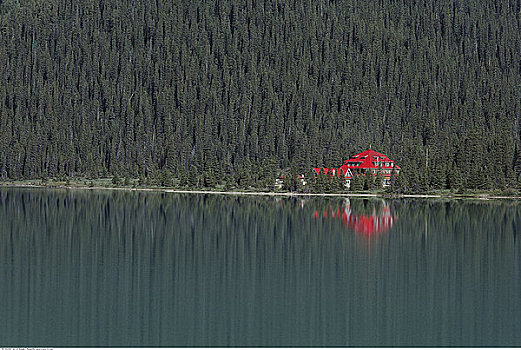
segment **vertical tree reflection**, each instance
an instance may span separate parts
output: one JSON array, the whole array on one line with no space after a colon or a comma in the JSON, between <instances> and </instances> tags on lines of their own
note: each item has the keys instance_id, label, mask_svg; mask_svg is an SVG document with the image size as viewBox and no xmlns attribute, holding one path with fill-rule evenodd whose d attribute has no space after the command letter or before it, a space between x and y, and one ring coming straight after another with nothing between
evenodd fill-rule
<instances>
[{"instance_id":1,"label":"vertical tree reflection","mask_svg":"<svg viewBox=\"0 0 521 350\"><path fill-rule=\"evenodd\" d=\"M386 202L350 199L351 218L377 215L379 232L371 242L371 255L360 242L367 234L359 233L342 217L348 208L344 199L274 199L268 198L148 193L50 191L4 189L0 191L0 292L0 313L6 321L0 328L0 337L6 345L28 346L33 344L60 346L228 346L463 345L521 345L520 269L520 247L517 235L520 225L520 206L513 202L390 200Z\"/></svg>"}]
</instances>

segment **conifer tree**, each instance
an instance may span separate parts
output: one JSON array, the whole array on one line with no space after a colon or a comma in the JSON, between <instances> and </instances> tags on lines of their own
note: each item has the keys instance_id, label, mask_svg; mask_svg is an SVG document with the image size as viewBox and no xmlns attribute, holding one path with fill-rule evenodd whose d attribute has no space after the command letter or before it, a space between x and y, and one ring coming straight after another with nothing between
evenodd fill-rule
<instances>
[{"instance_id":1,"label":"conifer tree","mask_svg":"<svg viewBox=\"0 0 521 350\"><path fill-rule=\"evenodd\" d=\"M354 192L358 192L362 190L363 190L364 180L364 176L358 174L354 174L354 175L351 180L350 185L350 190Z\"/></svg>"}]
</instances>

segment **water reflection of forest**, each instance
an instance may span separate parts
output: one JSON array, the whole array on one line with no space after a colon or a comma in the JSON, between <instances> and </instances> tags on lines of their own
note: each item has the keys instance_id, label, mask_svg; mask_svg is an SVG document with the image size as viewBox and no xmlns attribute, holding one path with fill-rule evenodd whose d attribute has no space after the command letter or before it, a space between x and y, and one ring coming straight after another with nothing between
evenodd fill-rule
<instances>
[{"instance_id":1,"label":"water reflection of forest","mask_svg":"<svg viewBox=\"0 0 521 350\"><path fill-rule=\"evenodd\" d=\"M382 234L388 231L397 220L397 216L392 214L390 206L385 200L373 201L368 200L351 203L351 199L345 199L344 203L335 207L331 206L326 209L322 209L322 215L320 215L318 210L314 210L313 217L317 219L340 219L344 225L357 233L368 235Z\"/></svg>"},{"instance_id":2,"label":"water reflection of forest","mask_svg":"<svg viewBox=\"0 0 521 350\"><path fill-rule=\"evenodd\" d=\"M12 189L0 188L0 273L2 285L10 286L0 304L0 314L9 320L0 330L0 339L7 344L40 344L102 346L280 346L325 345L426 346L434 344L466 346L521 345L521 319L521 245L518 234L521 230L521 205L516 201L394 199L332 198L274 198L246 196L194 195L143 192ZM376 218L378 230L356 231L356 228L372 228Z\"/></svg>"}]
</instances>

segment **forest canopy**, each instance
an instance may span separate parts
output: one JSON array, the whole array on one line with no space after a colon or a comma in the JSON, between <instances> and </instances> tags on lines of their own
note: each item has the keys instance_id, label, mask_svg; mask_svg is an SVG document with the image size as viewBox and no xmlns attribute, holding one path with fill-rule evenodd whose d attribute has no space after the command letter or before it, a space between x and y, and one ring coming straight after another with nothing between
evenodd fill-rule
<instances>
[{"instance_id":1,"label":"forest canopy","mask_svg":"<svg viewBox=\"0 0 521 350\"><path fill-rule=\"evenodd\" d=\"M210 186L217 183L252 184L273 180L281 170L309 174L313 167L338 167L352 155L371 147L395 160L402 169L403 183L425 189L462 188L483 189L517 187L521 181L520 119L521 87L521 5L519 0L464 1L352 0L325 1L249 0L140 1L130 0L0 0L0 178L15 179L66 176L111 177L150 177L157 173Z\"/></svg>"}]
</instances>

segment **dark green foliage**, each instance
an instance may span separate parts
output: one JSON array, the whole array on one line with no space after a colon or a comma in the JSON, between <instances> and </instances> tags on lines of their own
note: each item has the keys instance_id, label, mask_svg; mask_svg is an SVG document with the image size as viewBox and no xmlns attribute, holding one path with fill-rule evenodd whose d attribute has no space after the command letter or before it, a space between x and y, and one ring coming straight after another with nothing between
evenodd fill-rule
<instances>
[{"instance_id":1,"label":"dark green foliage","mask_svg":"<svg viewBox=\"0 0 521 350\"><path fill-rule=\"evenodd\" d=\"M407 183L405 177L401 174L397 174L399 175L394 175L394 181L391 181L391 191L398 193L403 193L407 191Z\"/></svg>"},{"instance_id":2,"label":"dark green foliage","mask_svg":"<svg viewBox=\"0 0 521 350\"><path fill-rule=\"evenodd\" d=\"M364 176L362 176L362 182L363 180L362 189L365 190L372 190L374 187L374 180L372 176L367 174Z\"/></svg>"},{"instance_id":3,"label":"dark green foliage","mask_svg":"<svg viewBox=\"0 0 521 350\"><path fill-rule=\"evenodd\" d=\"M318 193L320 193L319 188L319 181L318 177L314 171L312 171L314 172L309 174L311 175L307 177L307 185L309 192Z\"/></svg>"},{"instance_id":4,"label":"dark green foliage","mask_svg":"<svg viewBox=\"0 0 521 350\"><path fill-rule=\"evenodd\" d=\"M307 192L322 193L341 193L347 191L347 189L345 186L345 178L342 176L332 176L331 173L324 173L322 170L317 177L315 171L310 171L306 177L306 186L302 186L301 191Z\"/></svg>"},{"instance_id":5,"label":"dark green foliage","mask_svg":"<svg viewBox=\"0 0 521 350\"><path fill-rule=\"evenodd\" d=\"M345 181L345 179L343 175L339 176L335 176L332 178L333 188L333 192L335 193L339 193L346 192Z\"/></svg>"},{"instance_id":6,"label":"dark green foliage","mask_svg":"<svg viewBox=\"0 0 521 350\"><path fill-rule=\"evenodd\" d=\"M378 170L376 176L374 180L374 187L375 189L379 189L383 187L383 178L382 174L380 170Z\"/></svg>"},{"instance_id":7,"label":"dark green foliage","mask_svg":"<svg viewBox=\"0 0 521 350\"><path fill-rule=\"evenodd\" d=\"M142 175L141 175L138 180L138 185L141 186L145 186L149 184L149 182L148 178Z\"/></svg>"},{"instance_id":8,"label":"dark green foliage","mask_svg":"<svg viewBox=\"0 0 521 350\"><path fill-rule=\"evenodd\" d=\"M350 186L350 190L355 192L360 191L363 189L365 180L365 176L357 175L356 175L351 179Z\"/></svg>"},{"instance_id":9,"label":"dark green foliage","mask_svg":"<svg viewBox=\"0 0 521 350\"><path fill-rule=\"evenodd\" d=\"M217 182L217 180L215 174L212 170L210 170L208 171L203 173L202 178L202 186L206 188L212 188L216 186Z\"/></svg>"},{"instance_id":10,"label":"dark green foliage","mask_svg":"<svg viewBox=\"0 0 521 350\"><path fill-rule=\"evenodd\" d=\"M195 166L191 166L189 172L187 173L185 185L190 188L200 187L198 186L200 186L198 170L197 169Z\"/></svg>"},{"instance_id":11,"label":"dark green foliage","mask_svg":"<svg viewBox=\"0 0 521 350\"><path fill-rule=\"evenodd\" d=\"M299 181L296 175L292 174L289 174L283 177L283 190L291 192L296 192L299 188Z\"/></svg>"},{"instance_id":12,"label":"dark green foliage","mask_svg":"<svg viewBox=\"0 0 521 350\"><path fill-rule=\"evenodd\" d=\"M342 177L334 176L328 174L324 176L324 192L329 193L339 193L344 191L345 190L343 186L343 179Z\"/></svg>"},{"instance_id":13,"label":"dark green foliage","mask_svg":"<svg viewBox=\"0 0 521 350\"><path fill-rule=\"evenodd\" d=\"M164 169L157 173L158 179L157 178L158 184L159 185L165 187L171 187L173 184L172 173L165 168Z\"/></svg>"},{"instance_id":14,"label":"dark green foliage","mask_svg":"<svg viewBox=\"0 0 521 350\"><path fill-rule=\"evenodd\" d=\"M115 175L112 179L112 184L117 186L121 184L122 182L119 176L117 175Z\"/></svg>"},{"instance_id":15,"label":"dark green foliage","mask_svg":"<svg viewBox=\"0 0 521 350\"><path fill-rule=\"evenodd\" d=\"M66 176L149 178L151 182L170 183L174 177L185 187L212 187L221 184L266 188L272 185L278 170L291 168L293 173L303 174L314 166L340 167L343 160L371 145L403 166L403 181L408 191L462 187L481 189L515 187L521 174L520 138L521 92L521 27L518 2L471 0L452 4L423 0L416 2L319 1L306 4L284 1L164 1L156 2L120 0L22 1L5 0L0 3L0 178L15 179ZM317 188L328 183L316 180ZM163 178L165 168L172 177Z\"/></svg>"}]
</instances>

